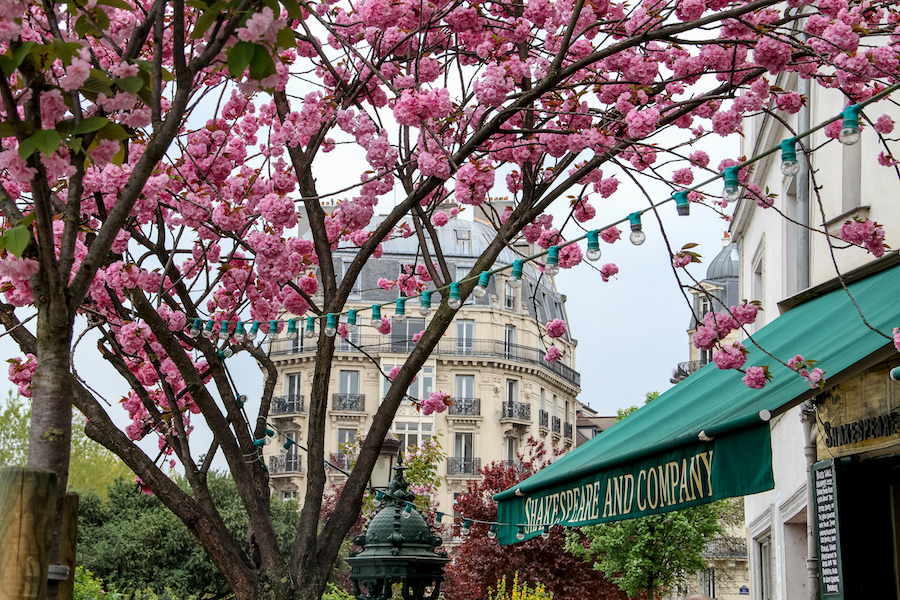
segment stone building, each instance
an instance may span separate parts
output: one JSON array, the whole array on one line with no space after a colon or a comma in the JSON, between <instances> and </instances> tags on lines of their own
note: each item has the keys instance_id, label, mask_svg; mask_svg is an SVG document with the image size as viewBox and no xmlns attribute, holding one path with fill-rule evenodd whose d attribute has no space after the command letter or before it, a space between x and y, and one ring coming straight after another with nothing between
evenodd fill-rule
<instances>
[{"instance_id":1,"label":"stone building","mask_svg":"<svg viewBox=\"0 0 900 600\"><path fill-rule=\"evenodd\" d=\"M509 270L494 276L484 298L469 298L408 391L413 398L424 398L435 389L450 394L453 404L443 413L425 416L407 401L398 411L391 430L403 448L420 444L424 440L437 435L447 459L440 468L444 480L437 497L439 511L452 512L453 496L465 491L469 480L478 477L479 468L496 460L515 464L529 436L566 449L574 447L574 429L581 375L575 370L575 341L568 335L552 340L542 335L544 325L554 317L566 321L565 297L556 291L554 281L526 262L521 288L509 284ZM371 313L367 310L360 326L347 340L338 341L330 383L331 402L327 417L326 448L331 450L329 476L335 483L343 479L351 458L342 452L343 444L369 429L374 412L390 386L384 374L403 363L415 344L413 336L424 329L427 318L420 317L418 299L406 301L406 321L393 323L390 335L381 335L369 325ZM311 386L316 338L304 339L302 335L296 340L277 338L269 347L279 375L270 421L277 427L279 435L292 438L302 446L307 417L305 401ZM365 264L346 309L369 309L373 304L395 301L400 293L396 287L389 292L377 286L379 278L396 280L406 265L423 261L416 236L384 242L384 255ZM477 220L454 218L438 231L443 255L457 281L468 275L478 257L494 237L495 231L483 217ZM295 444L283 449L284 437L266 448L266 459L275 493L283 499L304 499L306 458ZM344 244L334 255L335 272L342 275L357 249ZM547 343L552 341L563 354L557 363L543 361ZM511 264L519 256L511 249L503 250L496 265ZM395 310L385 306L382 315L391 316Z\"/></svg>"}]
</instances>

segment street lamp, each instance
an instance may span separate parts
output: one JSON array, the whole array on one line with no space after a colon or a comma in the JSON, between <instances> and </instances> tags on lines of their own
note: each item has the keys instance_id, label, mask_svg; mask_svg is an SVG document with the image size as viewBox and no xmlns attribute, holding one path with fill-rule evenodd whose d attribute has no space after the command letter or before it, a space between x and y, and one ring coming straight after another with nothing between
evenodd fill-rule
<instances>
[{"instance_id":1,"label":"street lamp","mask_svg":"<svg viewBox=\"0 0 900 600\"><path fill-rule=\"evenodd\" d=\"M378 510L369 523L364 534L354 537L354 544L364 549L358 552L352 551L347 561L351 567L350 579L354 586L354 594L357 600L387 600L393 596L393 585L399 585L404 600L437 600L444 577L444 567L450 560L445 552L434 551L442 544L442 539L435 535L428 523L414 505L415 494L408 490L409 485L403 476L404 467L396 466L396 474Z\"/></svg>"}]
</instances>

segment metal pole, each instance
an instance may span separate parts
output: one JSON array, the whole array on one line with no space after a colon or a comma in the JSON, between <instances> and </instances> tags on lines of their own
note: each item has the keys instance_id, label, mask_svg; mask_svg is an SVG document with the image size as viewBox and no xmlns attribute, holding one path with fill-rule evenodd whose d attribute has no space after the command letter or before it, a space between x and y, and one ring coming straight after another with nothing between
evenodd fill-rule
<instances>
[{"instance_id":1,"label":"metal pole","mask_svg":"<svg viewBox=\"0 0 900 600\"><path fill-rule=\"evenodd\" d=\"M817 442L816 410L811 401L807 400L803 405L801 411L801 420L804 425L805 442L804 455L806 459L807 485L807 566L809 586L809 600L819 600L819 561L817 541L814 535L814 529L816 517L814 510L814 497L815 491L812 481L812 467L817 458L816 440Z\"/></svg>"}]
</instances>

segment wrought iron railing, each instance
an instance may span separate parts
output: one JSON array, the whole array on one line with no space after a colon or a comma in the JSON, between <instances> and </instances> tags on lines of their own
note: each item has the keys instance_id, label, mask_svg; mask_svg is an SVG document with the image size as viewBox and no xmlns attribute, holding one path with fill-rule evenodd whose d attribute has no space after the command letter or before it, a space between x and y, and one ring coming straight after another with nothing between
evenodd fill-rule
<instances>
[{"instance_id":1,"label":"wrought iron railing","mask_svg":"<svg viewBox=\"0 0 900 600\"><path fill-rule=\"evenodd\" d=\"M561 422L560 418L554 416L551 421L552 425L552 432L559 434L561 431Z\"/></svg>"},{"instance_id":2,"label":"wrought iron railing","mask_svg":"<svg viewBox=\"0 0 900 600\"><path fill-rule=\"evenodd\" d=\"M344 453L330 453L329 461L333 466L346 471L350 471L355 458L353 455Z\"/></svg>"},{"instance_id":3,"label":"wrought iron railing","mask_svg":"<svg viewBox=\"0 0 900 600\"><path fill-rule=\"evenodd\" d=\"M433 354L441 356L495 357L522 363L539 365L554 373L564 380L580 388L580 374L573 369L557 361L549 363L544 361L545 352L537 348L509 343L503 340L497 340L466 338L442 338L434 349ZM417 344L411 339L392 339L388 336L359 336L357 347L341 344L338 351L355 352L365 352L371 355L382 353L409 354ZM316 347L294 347L292 340L278 338L270 343L269 348L271 356L280 356L301 353L315 353Z\"/></svg>"},{"instance_id":4,"label":"wrought iron railing","mask_svg":"<svg viewBox=\"0 0 900 600\"><path fill-rule=\"evenodd\" d=\"M304 411L304 397L300 395L298 396L278 396L272 398L271 410L271 414L274 415L301 413Z\"/></svg>"},{"instance_id":5,"label":"wrought iron railing","mask_svg":"<svg viewBox=\"0 0 900 600\"><path fill-rule=\"evenodd\" d=\"M525 467L521 461L516 459L517 460L507 460L499 461L504 467L516 469L515 470L520 473L526 471Z\"/></svg>"},{"instance_id":6,"label":"wrought iron railing","mask_svg":"<svg viewBox=\"0 0 900 600\"><path fill-rule=\"evenodd\" d=\"M549 412L540 408L539 413L539 427L549 428Z\"/></svg>"},{"instance_id":7,"label":"wrought iron railing","mask_svg":"<svg viewBox=\"0 0 900 600\"><path fill-rule=\"evenodd\" d=\"M300 455L294 454L280 456L273 456L269 457L269 473L272 475L287 473L302 473L302 464Z\"/></svg>"},{"instance_id":8,"label":"wrought iron railing","mask_svg":"<svg viewBox=\"0 0 900 600\"><path fill-rule=\"evenodd\" d=\"M502 406L502 418L507 419L513 419L529 421L531 420L530 409L530 404L514 401L505 401Z\"/></svg>"},{"instance_id":9,"label":"wrought iron railing","mask_svg":"<svg viewBox=\"0 0 900 600\"><path fill-rule=\"evenodd\" d=\"M447 472L448 476L459 475L476 475L480 469L480 458L448 457L447 460Z\"/></svg>"},{"instance_id":10,"label":"wrought iron railing","mask_svg":"<svg viewBox=\"0 0 900 600\"><path fill-rule=\"evenodd\" d=\"M449 415L480 416L481 412L481 403L480 398L451 397L452 404L448 411Z\"/></svg>"},{"instance_id":11,"label":"wrought iron railing","mask_svg":"<svg viewBox=\"0 0 900 600\"><path fill-rule=\"evenodd\" d=\"M573 436L573 429L572 424L568 422L564 422L563 427L563 434L565 438L572 438Z\"/></svg>"},{"instance_id":12,"label":"wrought iron railing","mask_svg":"<svg viewBox=\"0 0 900 600\"><path fill-rule=\"evenodd\" d=\"M332 410L336 411L365 412L365 394L351 394L333 393L333 401Z\"/></svg>"},{"instance_id":13,"label":"wrought iron railing","mask_svg":"<svg viewBox=\"0 0 900 600\"><path fill-rule=\"evenodd\" d=\"M515 295L505 295L505 303L504 301L505 308L510 309L514 309L515 307Z\"/></svg>"},{"instance_id":14,"label":"wrought iron railing","mask_svg":"<svg viewBox=\"0 0 900 600\"><path fill-rule=\"evenodd\" d=\"M708 364L708 361L698 360L693 361L689 361L678 363L678 371L685 374L685 376L689 376L707 364Z\"/></svg>"}]
</instances>

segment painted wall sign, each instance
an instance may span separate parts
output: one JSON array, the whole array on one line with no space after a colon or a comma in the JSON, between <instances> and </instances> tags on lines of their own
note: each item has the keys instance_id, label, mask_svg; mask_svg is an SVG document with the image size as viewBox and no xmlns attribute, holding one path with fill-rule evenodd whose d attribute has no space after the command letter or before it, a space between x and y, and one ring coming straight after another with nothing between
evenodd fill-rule
<instances>
[{"instance_id":1,"label":"painted wall sign","mask_svg":"<svg viewBox=\"0 0 900 600\"><path fill-rule=\"evenodd\" d=\"M609 469L542 490L526 497L517 497L501 501L498 507L498 521L505 524L523 524L526 538L538 535L548 523L576 526L613 521L666 512L707 503L723 498L754 493L772 488L771 447L768 424L763 424L712 441L692 444L680 449ZM506 526L499 529L498 541L502 544L516 543L517 526ZM747 455L752 455L760 459L748 462Z\"/></svg>"},{"instance_id":2,"label":"painted wall sign","mask_svg":"<svg viewBox=\"0 0 900 600\"><path fill-rule=\"evenodd\" d=\"M819 563L821 594L822 600L843 599L843 588L838 514L836 492L836 471L833 459L816 463L812 466L811 477L814 490L816 520L815 524L819 550Z\"/></svg>"},{"instance_id":3,"label":"painted wall sign","mask_svg":"<svg viewBox=\"0 0 900 600\"><path fill-rule=\"evenodd\" d=\"M741 586L739 590L739 595L749 595L750 593L749 587L745 586Z\"/></svg>"},{"instance_id":4,"label":"painted wall sign","mask_svg":"<svg viewBox=\"0 0 900 600\"><path fill-rule=\"evenodd\" d=\"M831 448L860 442L871 439L894 435L900 426L900 414L890 413L862 419L844 424L833 424L827 421L823 423L826 447Z\"/></svg>"}]
</instances>

